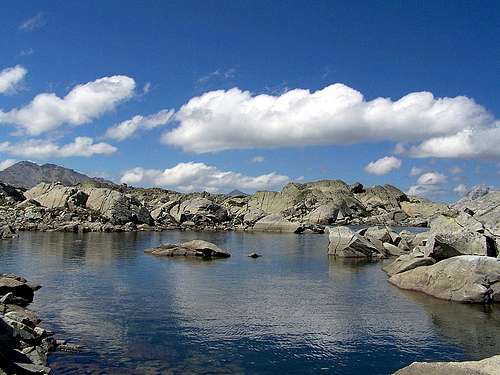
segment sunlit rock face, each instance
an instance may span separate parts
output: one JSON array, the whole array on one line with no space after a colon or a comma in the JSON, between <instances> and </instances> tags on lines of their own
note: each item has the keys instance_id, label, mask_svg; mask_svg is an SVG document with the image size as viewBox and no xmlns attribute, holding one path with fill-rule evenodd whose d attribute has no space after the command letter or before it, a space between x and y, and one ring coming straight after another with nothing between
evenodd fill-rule
<instances>
[{"instance_id":1,"label":"sunlit rock face","mask_svg":"<svg viewBox=\"0 0 500 375\"><path fill-rule=\"evenodd\" d=\"M500 261L493 257L465 255L443 260L433 265L417 267L408 271L396 274L389 278L389 282L403 289L418 291L441 299L466 303L485 303L500 302Z\"/></svg>"}]
</instances>

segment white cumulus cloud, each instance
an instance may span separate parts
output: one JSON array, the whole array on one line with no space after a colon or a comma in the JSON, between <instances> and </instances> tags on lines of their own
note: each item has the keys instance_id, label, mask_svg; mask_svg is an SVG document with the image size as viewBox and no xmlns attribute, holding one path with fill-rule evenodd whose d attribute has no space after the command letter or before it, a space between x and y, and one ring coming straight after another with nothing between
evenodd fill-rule
<instances>
[{"instance_id":1,"label":"white cumulus cloud","mask_svg":"<svg viewBox=\"0 0 500 375\"><path fill-rule=\"evenodd\" d=\"M464 195L468 192L468 190L467 186L463 184L459 184L452 190L459 195L463 196Z\"/></svg>"},{"instance_id":2,"label":"white cumulus cloud","mask_svg":"<svg viewBox=\"0 0 500 375\"><path fill-rule=\"evenodd\" d=\"M428 172L424 174L423 174L418 178L417 183L417 184L424 185L434 185L443 183L447 181L447 176L443 174L436 172Z\"/></svg>"},{"instance_id":3,"label":"white cumulus cloud","mask_svg":"<svg viewBox=\"0 0 500 375\"><path fill-rule=\"evenodd\" d=\"M7 159L0 162L0 171L2 171L8 168L13 165L18 161L14 159Z\"/></svg>"},{"instance_id":4,"label":"white cumulus cloud","mask_svg":"<svg viewBox=\"0 0 500 375\"><path fill-rule=\"evenodd\" d=\"M464 171L463 170L461 167L455 166L451 168L450 167L449 172L454 175L460 174Z\"/></svg>"},{"instance_id":5,"label":"white cumulus cloud","mask_svg":"<svg viewBox=\"0 0 500 375\"><path fill-rule=\"evenodd\" d=\"M417 157L453 158L476 159L490 159L495 160L500 159L500 149L497 144L500 144L500 121L496 121L495 127L486 129L466 129L454 134L446 136L432 138L423 142L420 144L411 148L409 152L410 156Z\"/></svg>"},{"instance_id":6,"label":"white cumulus cloud","mask_svg":"<svg viewBox=\"0 0 500 375\"><path fill-rule=\"evenodd\" d=\"M410 171L409 176L413 176L411 177L417 176L423 173L425 169L417 167L412 167Z\"/></svg>"},{"instance_id":7,"label":"white cumulus cloud","mask_svg":"<svg viewBox=\"0 0 500 375\"><path fill-rule=\"evenodd\" d=\"M141 185L150 185L174 188L184 191L194 191L203 190L214 192L233 189L252 190L256 190L278 188L290 181L289 177L272 172L268 174L257 176L247 176L237 172L229 171L223 171L213 166L207 165L203 163L189 162L185 163L180 163L173 167L164 170L137 168L131 169L124 172L121 178L122 183Z\"/></svg>"},{"instance_id":8,"label":"white cumulus cloud","mask_svg":"<svg viewBox=\"0 0 500 375\"><path fill-rule=\"evenodd\" d=\"M119 141L122 141L130 137L140 129L149 130L166 124L172 117L175 111L165 109L153 114L146 116L137 115L132 118L107 129L105 137Z\"/></svg>"},{"instance_id":9,"label":"white cumulus cloud","mask_svg":"<svg viewBox=\"0 0 500 375\"><path fill-rule=\"evenodd\" d=\"M336 83L315 92L302 89L294 89L280 95L255 95L237 88L207 92L190 100L180 108L175 117L179 126L165 133L161 139L164 143L181 147L188 152L202 153L236 149L333 144L348 144L364 142L389 141L411 143L458 134L465 129L480 130L493 128L495 120L492 114L469 98L463 96L438 98L428 91L411 93L395 101L381 97L367 101L360 92L340 83Z\"/></svg>"},{"instance_id":10,"label":"white cumulus cloud","mask_svg":"<svg viewBox=\"0 0 500 375\"><path fill-rule=\"evenodd\" d=\"M117 151L116 147L105 143L94 143L93 139L89 137L76 137L73 142L61 146L49 140L45 140L33 139L14 144L7 142L0 143L0 152L4 152L16 156L24 158L45 159L53 157L58 158L64 158L77 156L82 157L88 157L99 154L108 155Z\"/></svg>"},{"instance_id":11,"label":"white cumulus cloud","mask_svg":"<svg viewBox=\"0 0 500 375\"><path fill-rule=\"evenodd\" d=\"M0 123L6 123L16 125L22 134L37 135L53 130L64 124L81 125L89 122L105 113L114 109L117 104L132 97L136 83L132 78L125 76L112 76L98 79L88 83L75 86L67 95L61 98L53 93L43 93L36 96L28 105L5 112L0 109Z\"/></svg>"},{"instance_id":12,"label":"white cumulus cloud","mask_svg":"<svg viewBox=\"0 0 500 375\"><path fill-rule=\"evenodd\" d=\"M383 175L387 174L393 170L400 168L402 164L401 160L395 157L391 156L387 156L377 160L366 165L364 169L367 173L378 175Z\"/></svg>"},{"instance_id":13,"label":"white cumulus cloud","mask_svg":"<svg viewBox=\"0 0 500 375\"><path fill-rule=\"evenodd\" d=\"M250 159L251 164L252 163L261 163L265 161L265 157L261 156L256 156Z\"/></svg>"},{"instance_id":14,"label":"white cumulus cloud","mask_svg":"<svg viewBox=\"0 0 500 375\"><path fill-rule=\"evenodd\" d=\"M0 71L0 93L10 93L15 92L20 82L23 80L27 73L26 69L20 65L16 65L15 67L6 68Z\"/></svg>"},{"instance_id":15,"label":"white cumulus cloud","mask_svg":"<svg viewBox=\"0 0 500 375\"><path fill-rule=\"evenodd\" d=\"M442 186L447 180L448 178L447 176L441 173L437 172L428 172L421 175L417 180L415 185L411 185L407 193L410 195L431 196L443 193Z\"/></svg>"}]
</instances>

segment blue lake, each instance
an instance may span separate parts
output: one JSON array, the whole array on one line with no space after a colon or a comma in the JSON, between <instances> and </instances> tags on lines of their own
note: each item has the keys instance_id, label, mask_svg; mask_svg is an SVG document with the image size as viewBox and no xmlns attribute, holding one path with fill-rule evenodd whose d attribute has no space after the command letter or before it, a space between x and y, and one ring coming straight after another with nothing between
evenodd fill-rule
<instances>
[{"instance_id":1,"label":"blue lake","mask_svg":"<svg viewBox=\"0 0 500 375\"><path fill-rule=\"evenodd\" d=\"M449 303L415 293L402 291L390 285L381 269L382 262L353 261L330 259L327 255L328 235L265 234L210 232L172 232L158 233L23 233L19 238L0 242L0 272L14 272L43 285L31 306L44 321L43 326L56 332L57 336L85 346L86 350L77 354L55 353L49 358L55 374L258 374L388 374L417 360L459 360L483 358L500 352L500 309ZM211 261L159 258L143 253L144 249L165 242L180 242L195 238L208 240L231 252L232 258ZM253 250L264 255L258 259L247 258L247 254Z\"/></svg>"}]
</instances>

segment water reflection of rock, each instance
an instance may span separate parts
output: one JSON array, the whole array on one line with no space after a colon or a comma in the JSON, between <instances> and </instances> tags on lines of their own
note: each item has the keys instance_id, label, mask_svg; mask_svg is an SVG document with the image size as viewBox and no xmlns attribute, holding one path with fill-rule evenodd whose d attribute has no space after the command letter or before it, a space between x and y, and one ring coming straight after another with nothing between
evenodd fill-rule
<instances>
[{"instance_id":1,"label":"water reflection of rock","mask_svg":"<svg viewBox=\"0 0 500 375\"><path fill-rule=\"evenodd\" d=\"M442 336L449 340L453 344L462 347L467 356L476 359L481 359L495 355L500 354L500 306L492 306L470 305L444 301L415 292L403 291L404 294L413 301L418 302L429 315L434 326Z\"/></svg>"}]
</instances>

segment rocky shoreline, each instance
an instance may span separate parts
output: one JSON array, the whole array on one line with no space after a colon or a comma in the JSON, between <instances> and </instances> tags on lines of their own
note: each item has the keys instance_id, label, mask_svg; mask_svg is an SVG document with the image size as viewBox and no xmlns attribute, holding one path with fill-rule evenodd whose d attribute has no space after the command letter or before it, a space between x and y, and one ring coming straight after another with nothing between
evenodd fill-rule
<instances>
[{"instance_id":1,"label":"rocky shoreline","mask_svg":"<svg viewBox=\"0 0 500 375\"><path fill-rule=\"evenodd\" d=\"M367 225L381 224L399 226L427 226L430 217L449 209L447 205L426 201L420 198L410 197L391 185L377 186L365 188L359 183L349 185L339 180L323 180L304 184L291 183L285 186L281 192L261 191L248 195L238 192L228 194L192 193L186 194L157 188L145 189L90 181L72 186L65 186L59 183L41 183L27 190L0 183L0 228L4 228L0 236L7 239L10 232L23 231L102 232L180 230L227 230L302 233L324 233L325 226L354 224Z\"/></svg>"},{"instance_id":2,"label":"rocky shoreline","mask_svg":"<svg viewBox=\"0 0 500 375\"><path fill-rule=\"evenodd\" d=\"M0 374L49 374L51 370L47 363L47 358L50 352L57 350L73 352L80 349L77 345L66 344L63 340L55 340L53 333L43 328L39 325L41 321L35 313L26 307L33 301L34 294L40 287L19 276L11 274L0 274Z\"/></svg>"},{"instance_id":3,"label":"rocky shoreline","mask_svg":"<svg viewBox=\"0 0 500 375\"><path fill-rule=\"evenodd\" d=\"M491 192L477 200L465 201L443 213L434 216L430 222L430 231L416 234L405 231L397 233L386 227L381 228L375 227L354 231L348 227L331 227L329 233L329 246L328 253L333 256L352 258L386 258L398 256L395 260L384 266L383 270L388 274L390 283L400 288L424 293L442 299L466 303L495 303L500 301L500 192Z\"/></svg>"}]
</instances>

